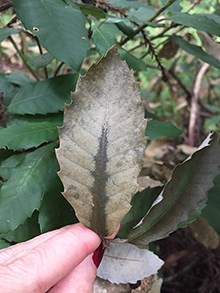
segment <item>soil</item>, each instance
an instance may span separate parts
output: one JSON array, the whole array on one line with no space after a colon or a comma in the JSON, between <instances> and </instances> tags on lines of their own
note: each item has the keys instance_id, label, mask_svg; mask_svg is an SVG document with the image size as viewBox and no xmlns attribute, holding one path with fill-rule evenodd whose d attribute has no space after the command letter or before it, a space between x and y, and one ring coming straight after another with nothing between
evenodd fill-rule
<instances>
[{"instance_id":1,"label":"soil","mask_svg":"<svg viewBox=\"0 0 220 293\"><path fill-rule=\"evenodd\" d=\"M207 248L201 244L194 238L190 229L188 228L184 229L180 229L167 238L157 242L159 249L159 257L165 261L163 268L163 283L161 291L163 293L220 293L220 246L215 249L211 249Z\"/></svg>"}]
</instances>

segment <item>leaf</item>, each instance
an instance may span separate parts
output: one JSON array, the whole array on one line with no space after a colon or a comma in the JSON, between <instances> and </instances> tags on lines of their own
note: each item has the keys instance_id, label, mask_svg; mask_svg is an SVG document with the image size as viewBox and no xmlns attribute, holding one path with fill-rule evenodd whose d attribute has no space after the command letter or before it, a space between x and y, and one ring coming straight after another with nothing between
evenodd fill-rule
<instances>
[{"instance_id":1,"label":"leaf","mask_svg":"<svg viewBox=\"0 0 220 293\"><path fill-rule=\"evenodd\" d=\"M100 8L93 5L79 4L77 4L82 12L86 15L90 15L96 17L98 19L102 19L106 17L106 13L101 9Z\"/></svg>"},{"instance_id":2,"label":"leaf","mask_svg":"<svg viewBox=\"0 0 220 293\"><path fill-rule=\"evenodd\" d=\"M131 202L132 207L122 221L120 225L120 230L117 236L124 239L128 238L129 231L133 229L132 228L136 226L147 213L149 211L156 199L159 195L162 189L161 187L157 187L153 188L147 188L142 191L135 194L132 199Z\"/></svg>"},{"instance_id":3,"label":"leaf","mask_svg":"<svg viewBox=\"0 0 220 293\"><path fill-rule=\"evenodd\" d=\"M144 3L141 3L136 1L130 0L109 0L108 2L112 5L118 7L126 8L127 9L131 8L138 9L140 7L144 7L148 6Z\"/></svg>"},{"instance_id":4,"label":"leaf","mask_svg":"<svg viewBox=\"0 0 220 293\"><path fill-rule=\"evenodd\" d=\"M32 152L26 154L24 159L11 174L10 178L8 180L2 187L0 193L0 233L7 233L8 231L15 230L18 226L26 221L33 214L34 210L38 210L40 207L43 195L51 176L57 171L54 167L57 163L54 154L55 143L51 143Z\"/></svg>"},{"instance_id":5,"label":"leaf","mask_svg":"<svg viewBox=\"0 0 220 293\"><path fill-rule=\"evenodd\" d=\"M163 137L171 137L173 138L178 136L183 133L182 132L182 131L174 126L171 122L167 121L164 121L152 120L148 122L147 127L145 133L146 136L151 140L157 139Z\"/></svg>"},{"instance_id":6,"label":"leaf","mask_svg":"<svg viewBox=\"0 0 220 293\"><path fill-rule=\"evenodd\" d=\"M2 161L0 167L0 175L4 180L5 181L9 179L11 175L11 174L18 165L24 160L26 154L22 153L20 154L13 155Z\"/></svg>"},{"instance_id":7,"label":"leaf","mask_svg":"<svg viewBox=\"0 0 220 293\"><path fill-rule=\"evenodd\" d=\"M136 10L131 10L128 14L128 18L132 21L138 22L139 23L143 23L145 22L153 16L155 12L154 8L150 6L146 6L148 7L141 7Z\"/></svg>"},{"instance_id":8,"label":"leaf","mask_svg":"<svg viewBox=\"0 0 220 293\"><path fill-rule=\"evenodd\" d=\"M33 82L24 85L14 97L11 102L8 108L8 111L13 114L41 114L54 113L59 111L63 109L65 103L68 103L70 100L70 94L71 90L74 90L78 74L70 74L68 75L60 76L53 78L41 81Z\"/></svg>"},{"instance_id":9,"label":"leaf","mask_svg":"<svg viewBox=\"0 0 220 293\"><path fill-rule=\"evenodd\" d=\"M192 27L198 30L199 31L204 31L212 35L215 35L220 36L220 17L216 15L208 14L195 14L181 13L177 13L170 17L170 19L174 22L185 26ZM215 21L218 17L219 21Z\"/></svg>"},{"instance_id":10,"label":"leaf","mask_svg":"<svg viewBox=\"0 0 220 293\"><path fill-rule=\"evenodd\" d=\"M3 74L5 73L0 72L0 89L2 90L0 90L3 94L4 101L6 105L10 102L11 96L13 95L14 91L14 87L7 78L7 75Z\"/></svg>"},{"instance_id":11,"label":"leaf","mask_svg":"<svg viewBox=\"0 0 220 293\"><path fill-rule=\"evenodd\" d=\"M11 83L19 86L26 84L27 82L31 82L32 80L27 76L23 73L21 72L13 72L11 73L6 75L6 79Z\"/></svg>"},{"instance_id":12,"label":"leaf","mask_svg":"<svg viewBox=\"0 0 220 293\"><path fill-rule=\"evenodd\" d=\"M133 55L131 54L127 51L121 48L119 48L120 56L121 54L122 59L126 61L129 67L133 69L135 71L147 71L147 68L144 62Z\"/></svg>"},{"instance_id":13,"label":"leaf","mask_svg":"<svg viewBox=\"0 0 220 293\"><path fill-rule=\"evenodd\" d=\"M220 152L219 139L217 134L210 134L196 152L189 158L174 169L172 177L168 183L166 184L162 193L163 200L153 207L150 211L144 218L142 224L131 231L128 238L129 242L133 243L141 247L145 247L149 243L167 236L180 227L184 227L193 221L200 214L205 202L207 198L207 191L213 186L213 182L220 164Z\"/></svg>"},{"instance_id":14,"label":"leaf","mask_svg":"<svg viewBox=\"0 0 220 293\"><path fill-rule=\"evenodd\" d=\"M10 246L10 243L9 243L5 240L4 239L0 239L0 249L2 249L6 248Z\"/></svg>"},{"instance_id":15,"label":"leaf","mask_svg":"<svg viewBox=\"0 0 220 293\"><path fill-rule=\"evenodd\" d=\"M0 148L7 147L9 149L17 150L22 149L27 149L41 145L42 143L50 141L58 137L57 123L44 121L46 122L42 122L36 123L37 122L28 123L22 122L24 123L10 125L6 128L0 128Z\"/></svg>"},{"instance_id":16,"label":"leaf","mask_svg":"<svg viewBox=\"0 0 220 293\"><path fill-rule=\"evenodd\" d=\"M8 233L0 235L9 242L17 243L20 242L26 241L30 239L35 237L40 234L40 231L38 221L38 213L36 210L31 217L27 219L24 223L20 225L13 231L9 231Z\"/></svg>"},{"instance_id":17,"label":"leaf","mask_svg":"<svg viewBox=\"0 0 220 293\"><path fill-rule=\"evenodd\" d=\"M66 63L78 72L79 71L83 60L87 53L89 46L86 27L85 29L85 18L77 6L67 5L63 0L31 0L27 1L13 0L12 3L19 19L21 20L25 27L38 37L43 47L44 47L57 59Z\"/></svg>"},{"instance_id":18,"label":"leaf","mask_svg":"<svg viewBox=\"0 0 220 293\"><path fill-rule=\"evenodd\" d=\"M178 45L181 48L188 53L215 67L219 69L220 69L220 61L214 57L208 54L200 47L196 45L191 44L187 42L179 37L175 36L173 36L171 37L171 41L172 41Z\"/></svg>"},{"instance_id":19,"label":"leaf","mask_svg":"<svg viewBox=\"0 0 220 293\"><path fill-rule=\"evenodd\" d=\"M61 227L66 225L71 224L78 222L73 209L63 196L61 194L63 187L56 173L54 173L51 179L45 192L43 200L39 210L39 222L41 234ZM56 169L57 171L59 168L58 163Z\"/></svg>"},{"instance_id":20,"label":"leaf","mask_svg":"<svg viewBox=\"0 0 220 293\"><path fill-rule=\"evenodd\" d=\"M137 281L154 274L160 269L164 262L154 254L148 250L139 248L133 245L128 243L116 242L110 241L109 246L105 250L103 258L97 270L97 276L101 278L117 284L122 283L126 284L129 283L133 284L137 283Z\"/></svg>"},{"instance_id":21,"label":"leaf","mask_svg":"<svg viewBox=\"0 0 220 293\"><path fill-rule=\"evenodd\" d=\"M140 92L132 74L129 70L125 62L121 61L120 56L113 47L109 52L96 66L92 66L85 78L80 78L77 89L73 97L73 103L65 109L64 118L64 126L60 130L60 148L56 151L61 170L59 175L64 185L64 195L73 207L80 222L96 231L101 236L111 235L130 208L130 200L137 191L137 177L140 171L140 165L143 154L143 149L145 144L144 133L145 124L144 117L144 110L140 101Z\"/></svg>"},{"instance_id":22,"label":"leaf","mask_svg":"<svg viewBox=\"0 0 220 293\"><path fill-rule=\"evenodd\" d=\"M95 28L95 29L92 37L96 45L97 49L100 54L105 54L107 50L113 46L116 42L116 35L121 34L121 33L115 24L109 23L108 24L104 23Z\"/></svg>"},{"instance_id":23,"label":"leaf","mask_svg":"<svg viewBox=\"0 0 220 293\"><path fill-rule=\"evenodd\" d=\"M28 61L28 64L34 68L37 69L45 67L49 64L51 63L51 62L54 58L51 54L47 52L48 53L45 53L35 57Z\"/></svg>"},{"instance_id":24,"label":"leaf","mask_svg":"<svg viewBox=\"0 0 220 293\"><path fill-rule=\"evenodd\" d=\"M202 210L202 215L206 218L208 222L216 231L220 236L220 220L219 222L220 216L220 177L219 173L214 182L214 186L213 186L208 193L208 199L207 204L203 211Z\"/></svg>"},{"instance_id":25,"label":"leaf","mask_svg":"<svg viewBox=\"0 0 220 293\"><path fill-rule=\"evenodd\" d=\"M20 32L22 30L20 30L13 28L7 27L3 27L5 28L1 28L0 31L0 43L4 40L8 38L10 35L15 34Z\"/></svg>"}]
</instances>

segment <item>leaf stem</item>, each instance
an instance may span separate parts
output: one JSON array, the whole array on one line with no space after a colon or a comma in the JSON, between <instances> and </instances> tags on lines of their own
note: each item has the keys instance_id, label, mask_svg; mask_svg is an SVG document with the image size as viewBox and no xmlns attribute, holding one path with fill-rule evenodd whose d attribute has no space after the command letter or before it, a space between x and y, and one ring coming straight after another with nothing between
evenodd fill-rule
<instances>
[{"instance_id":1,"label":"leaf stem","mask_svg":"<svg viewBox=\"0 0 220 293\"><path fill-rule=\"evenodd\" d=\"M37 46L38 46L40 54L42 55L43 53L43 51L40 43L38 38L36 37ZM45 78L48 79L48 73L46 65L43 69L44 70Z\"/></svg>"},{"instance_id":2,"label":"leaf stem","mask_svg":"<svg viewBox=\"0 0 220 293\"><path fill-rule=\"evenodd\" d=\"M58 74L60 70L65 63L63 62L61 62L56 69L54 73L54 77L56 77Z\"/></svg>"},{"instance_id":3,"label":"leaf stem","mask_svg":"<svg viewBox=\"0 0 220 293\"><path fill-rule=\"evenodd\" d=\"M146 24L144 24L137 28L132 35L127 37L123 40L120 42L120 46L122 46L130 40L134 38L135 36L136 35L146 28L148 25L148 23ZM166 4L157 11L148 21L149 22L152 22L154 20L164 11L175 2L177 1L175 0L169 0Z\"/></svg>"},{"instance_id":4,"label":"leaf stem","mask_svg":"<svg viewBox=\"0 0 220 293\"><path fill-rule=\"evenodd\" d=\"M10 42L11 42L17 53L22 60L25 65L30 72L34 77L37 80L39 80L38 76L36 74L27 62L26 58L25 57L21 51L19 49L16 43L12 37L13 36L9 36L8 38Z\"/></svg>"}]
</instances>

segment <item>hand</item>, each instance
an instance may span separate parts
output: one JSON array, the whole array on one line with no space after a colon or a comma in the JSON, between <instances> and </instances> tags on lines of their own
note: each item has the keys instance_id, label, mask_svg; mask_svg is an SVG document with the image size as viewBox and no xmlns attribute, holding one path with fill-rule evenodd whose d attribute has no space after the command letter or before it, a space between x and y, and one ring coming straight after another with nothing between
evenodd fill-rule
<instances>
[{"instance_id":1,"label":"hand","mask_svg":"<svg viewBox=\"0 0 220 293\"><path fill-rule=\"evenodd\" d=\"M75 224L50 232L46 233L26 242L17 244L6 249L0 250L0 275L1 293L9 293L13 292L20 293L44 293L48 291L50 293L87 293L91 292L96 275L96 268L92 260L91 255L100 243L100 238L92 231L84 227L80 224Z\"/></svg>"}]
</instances>

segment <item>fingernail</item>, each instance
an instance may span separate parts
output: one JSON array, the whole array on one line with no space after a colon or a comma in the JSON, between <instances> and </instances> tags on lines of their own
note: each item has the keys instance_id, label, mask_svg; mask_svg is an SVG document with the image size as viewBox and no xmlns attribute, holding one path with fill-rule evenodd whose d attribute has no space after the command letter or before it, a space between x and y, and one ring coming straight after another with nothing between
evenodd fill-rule
<instances>
[{"instance_id":1,"label":"fingernail","mask_svg":"<svg viewBox=\"0 0 220 293\"><path fill-rule=\"evenodd\" d=\"M94 252L92 256L92 259L96 267L98 268L101 262L104 252L105 248L104 250L103 244L101 241L101 244L99 246Z\"/></svg>"}]
</instances>

